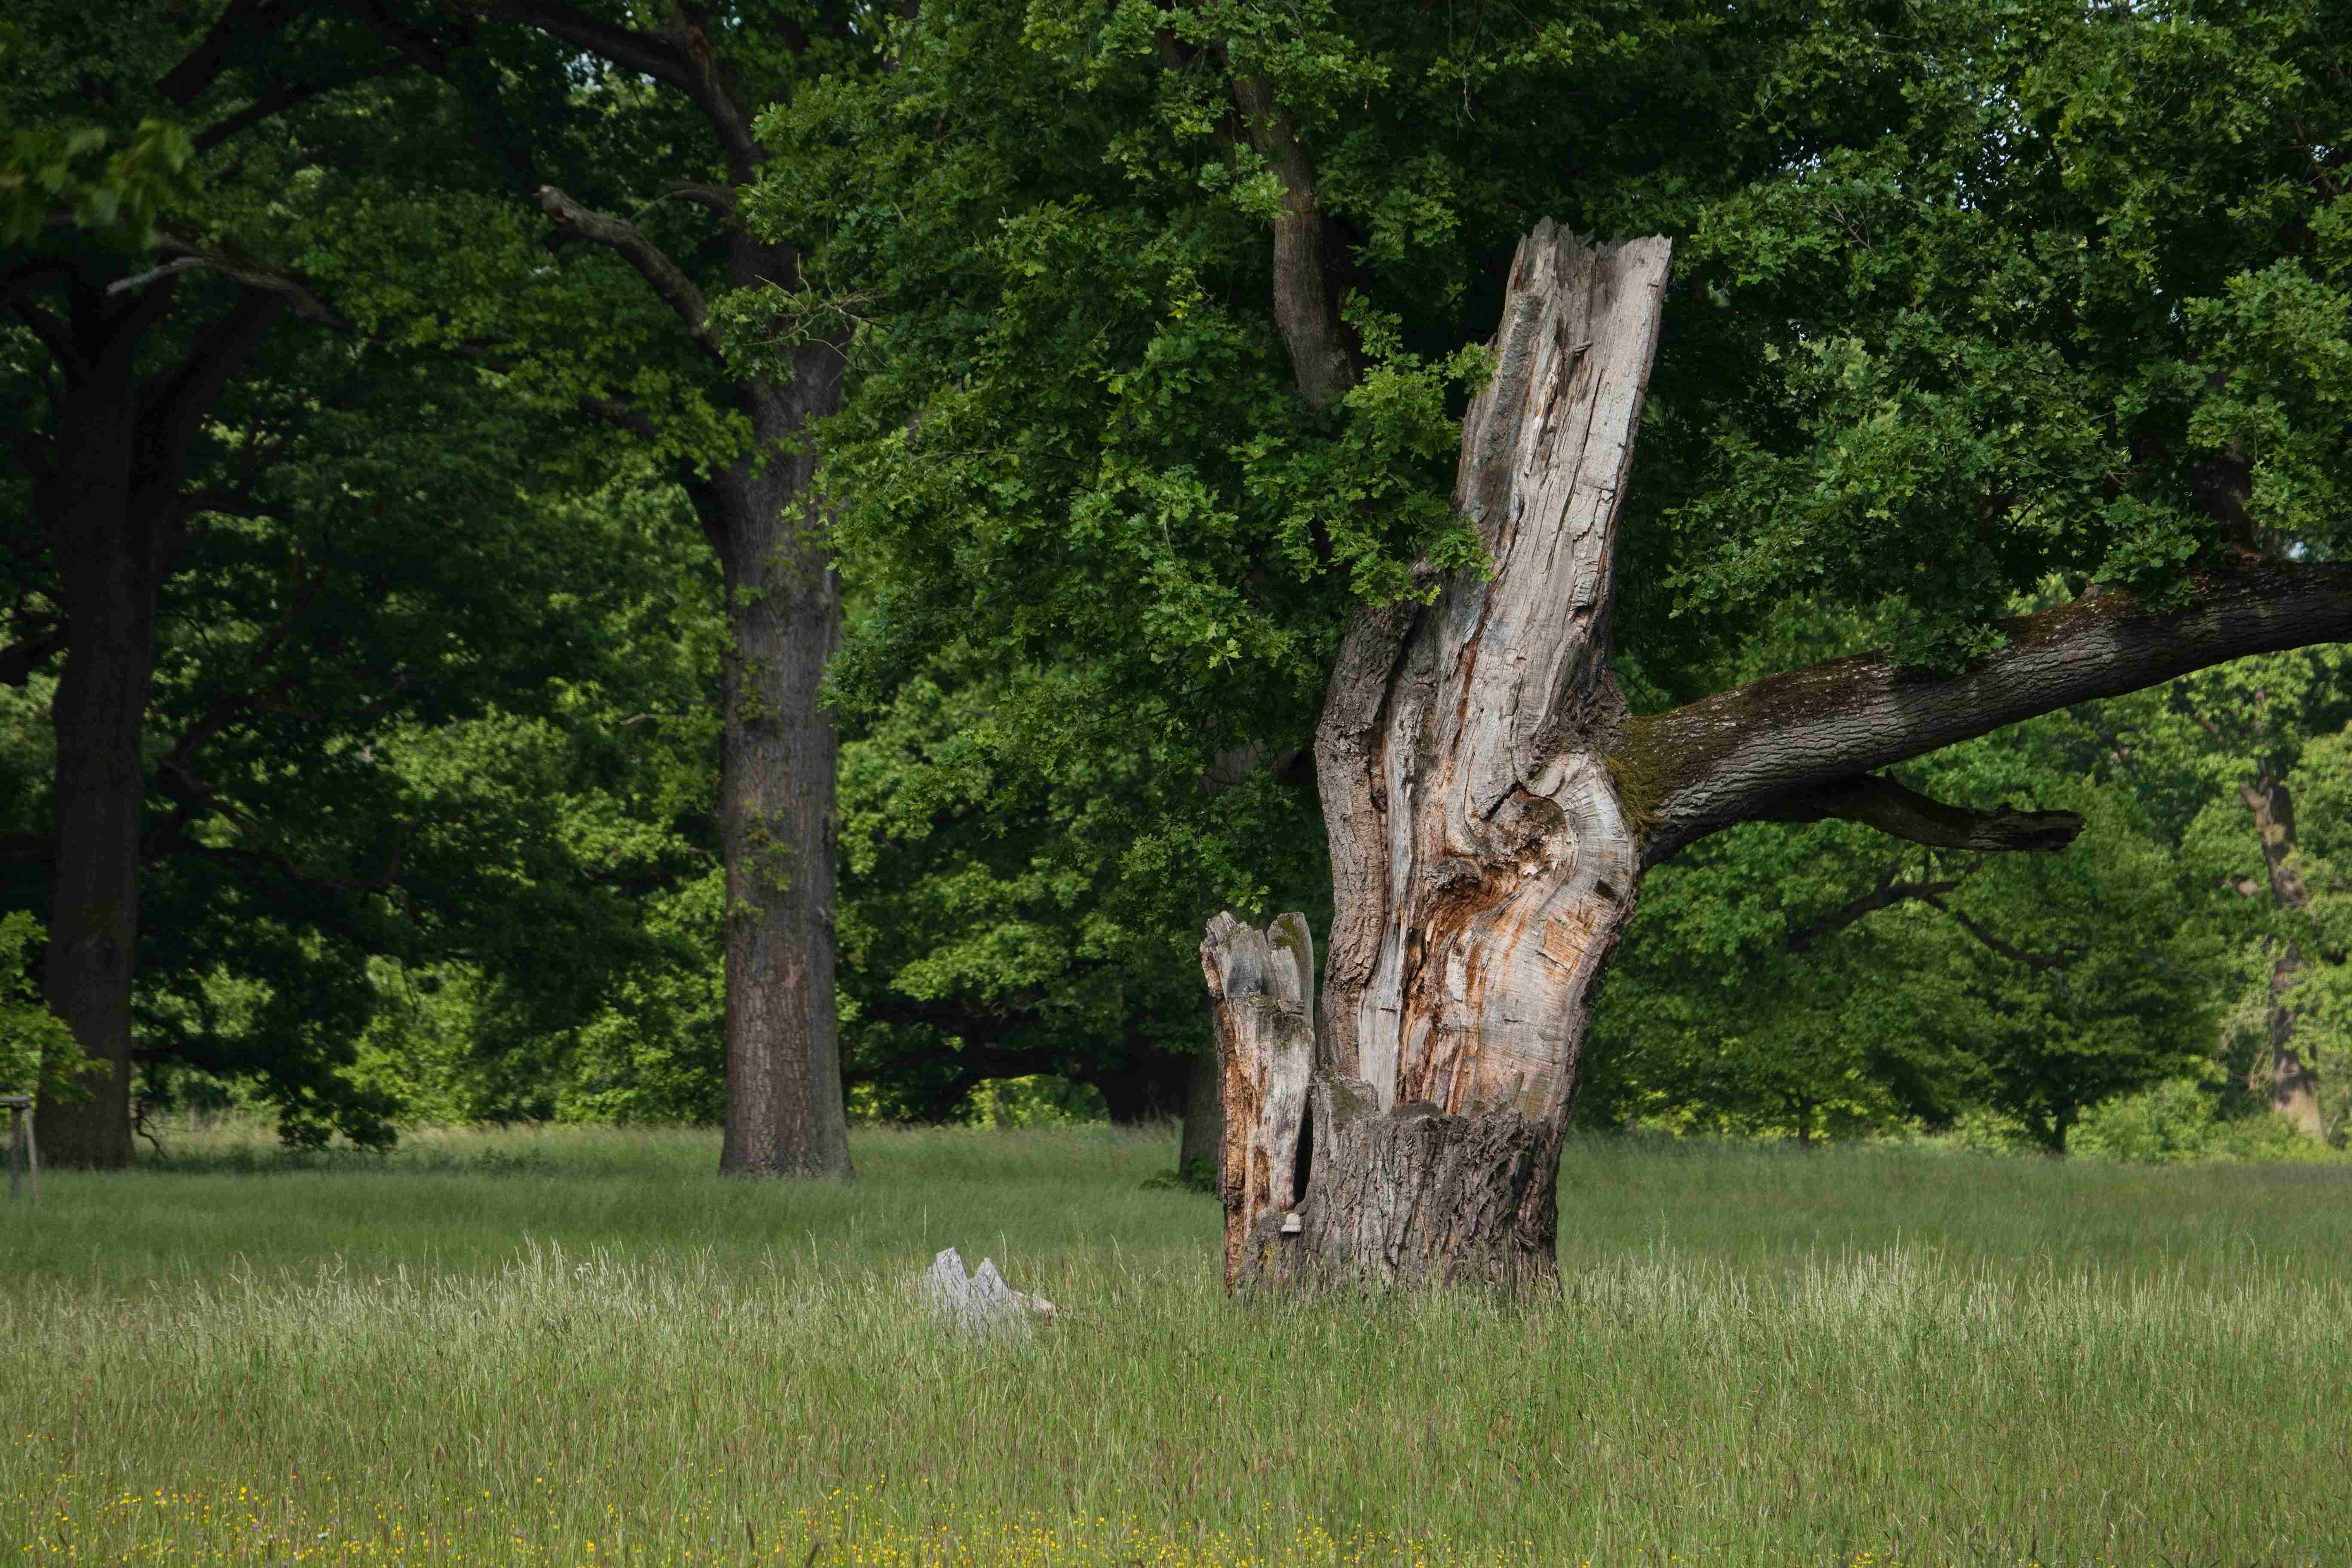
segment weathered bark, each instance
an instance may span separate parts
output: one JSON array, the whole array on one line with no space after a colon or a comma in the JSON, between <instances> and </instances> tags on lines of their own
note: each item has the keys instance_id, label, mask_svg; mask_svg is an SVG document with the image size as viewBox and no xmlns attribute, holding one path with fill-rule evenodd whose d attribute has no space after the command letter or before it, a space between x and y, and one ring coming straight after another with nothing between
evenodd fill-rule
<instances>
[{"instance_id":1,"label":"weathered bark","mask_svg":"<svg viewBox=\"0 0 2352 1568\"><path fill-rule=\"evenodd\" d=\"M851 1175L834 994L836 733L822 705L822 679L841 631L839 593L813 489L814 454L795 437L838 404L840 356L830 350L802 354L790 385L745 384L737 399L752 421L754 449L691 492L720 563L732 638L724 663L719 827L726 881L724 1017L726 1106L720 1169L730 1173L848 1179Z\"/></svg>"},{"instance_id":2,"label":"weathered bark","mask_svg":"<svg viewBox=\"0 0 2352 1568\"><path fill-rule=\"evenodd\" d=\"M2273 1110L2305 1134L2326 1137L2326 1130L2319 1101L2317 1072L2297 1044L2298 1014L2288 997L2311 965L2292 942L2280 942L2273 950L2269 987L2268 1030L2270 1042L2269 1089ZM2252 816L2265 860L2274 907L2283 911L2301 911L2308 907L2308 892L2295 858L2295 826L2292 795L2284 781L2263 777L2242 785L2241 796Z\"/></svg>"},{"instance_id":3,"label":"weathered bark","mask_svg":"<svg viewBox=\"0 0 2352 1568\"><path fill-rule=\"evenodd\" d=\"M1933 800L1889 778L1859 773L1799 793L1756 815L1757 819L1805 823L1834 818L1859 822L1894 837L1944 848L1992 852L2060 849L2072 842L2084 826L2084 817L2072 811L2019 811L2004 806L1990 812L1973 811Z\"/></svg>"},{"instance_id":4,"label":"weathered bark","mask_svg":"<svg viewBox=\"0 0 2352 1568\"><path fill-rule=\"evenodd\" d=\"M1596 991L1646 868L1699 837L1743 820L1846 817L1918 842L1990 852L2059 848L2080 828L2072 813L1966 810L1929 800L1871 771L2071 703L2131 690L2242 655L2352 637L2352 567L2272 566L2202 578L2186 606L2153 613L2118 592L2009 624L2010 646L1958 674L1924 673L1868 655L1776 676L1655 718L1629 723L1610 673L1615 525L1659 325L1668 247L1662 238L1591 248L1547 223L1523 241L1512 268L1493 376L1466 417L1454 506L1478 531L1494 569L1456 574L1429 609L1367 608L1346 629L1318 725L1316 758L1336 893L1306 1108L1288 1118L1297 1038L1286 999L1312 983L1260 979L1252 954L1269 939L1222 916L1202 948L1225 1058L1227 1272L1236 1287L1535 1285L1556 1279L1557 1162Z\"/></svg>"},{"instance_id":5,"label":"weathered bark","mask_svg":"<svg viewBox=\"0 0 2352 1568\"><path fill-rule=\"evenodd\" d=\"M1478 528L1496 571L1458 574L1423 616L1367 610L1350 629L1328 689L1316 751L1338 895L1315 1061L1309 1176L1291 1234L1280 1230L1282 1129L1264 1127L1245 1075L1226 1074L1228 1268L1235 1283L1423 1285L1471 1279L1520 1286L1553 1277L1556 1163L1594 987L1632 908L1640 855L1607 762L1624 710L1608 669L1612 568L1618 508L1656 339L1669 247L1659 238L1593 248L1546 223L1523 243L1514 262L1494 375L1467 415L1455 505ZM1234 1164L1245 1155L1271 1163L1267 1185ZM1230 986L1219 1037L1234 1036Z\"/></svg>"},{"instance_id":6,"label":"weathered bark","mask_svg":"<svg viewBox=\"0 0 2352 1568\"><path fill-rule=\"evenodd\" d=\"M1213 1009L1225 1132L1219 1186L1225 1209L1226 1281L1230 1288L1258 1272L1260 1261L1298 1228L1293 1211L1308 1174L1302 1154L1314 1052L1314 953L1304 916L1286 913L1261 932L1227 913L1213 918L1202 950L1203 971Z\"/></svg>"}]
</instances>

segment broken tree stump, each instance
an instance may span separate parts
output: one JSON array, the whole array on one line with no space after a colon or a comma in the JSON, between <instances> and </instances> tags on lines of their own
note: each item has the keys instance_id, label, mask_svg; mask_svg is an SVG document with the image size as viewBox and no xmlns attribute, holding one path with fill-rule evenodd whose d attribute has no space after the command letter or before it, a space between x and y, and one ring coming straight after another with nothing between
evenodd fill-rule
<instances>
[{"instance_id":1,"label":"broken tree stump","mask_svg":"<svg viewBox=\"0 0 2352 1568\"><path fill-rule=\"evenodd\" d=\"M1225 1211L1225 1270L1228 1288L1263 1269L1249 1263L1253 1254L1278 1248L1299 1229L1295 1209L1305 1187L1312 1155L1307 1094L1314 1066L1314 945L1303 914L1281 914L1262 931L1227 912L1212 920L1202 949L1202 967L1212 998L1224 1116L1224 1148L1220 1186Z\"/></svg>"}]
</instances>

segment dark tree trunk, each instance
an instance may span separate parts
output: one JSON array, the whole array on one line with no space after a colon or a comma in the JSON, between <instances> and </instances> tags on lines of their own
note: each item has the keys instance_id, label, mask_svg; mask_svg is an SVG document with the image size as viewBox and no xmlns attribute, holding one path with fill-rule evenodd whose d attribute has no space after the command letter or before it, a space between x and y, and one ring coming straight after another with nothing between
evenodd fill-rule
<instances>
[{"instance_id":1,"label":"dark tree trunk","mask_svg":"<svg viewBox=\"0 0 2352 1568\"><path fill-rule=\"evenodd\" d=\"M157 592L177 552L188 505L183 492L199 430L223 390L286 309L286 299L249 288L163 374L140 377L134 365L144 338L172 306L173 283L163 279L118 299L94 285L71 290L72 321L46 333L59 362L55 434L35 466L35 503L55 565L66 627L66 653L51 712L57 746L48 939L44 969L45 1000L102 1070L76 1100L44 1095L36 1113L47 1157L58 1166L118 1167L131 1163L131 994L139 946L142 818L146 787L142 740L152 672Z\"/></svg>"},{"instance_id":2,"label":"dark tree trunk","mask_svg":"<svg viewBox=\"0 0 2352 1568\"><path fill-rule=\"evenodd\" d=\"M822 705L822 679L841 632L839 593L813 486L814 458L802 436L808 423L838 405L840 355L830 347L800 354L790 384L749 384L740 395L757 437L751 453L694 490L698 511L720 560L732 638L723 668L724 728L719 818L725 870L725 1126L720 1169L735 1174L851 1178L835 1003L835 731Z\"/></svg>"},{"instance_id":3,"label":"dark tree trunk","mask_svg":"<svg viewBox=\"0 0 2352 1568\"><path fill-rule=\"evenodd\" d=\"M1191 1057L1188 1067L1185 1105L1180 1137L1178 1169L1181 1173L1204 1168L1213 1173L1222 1172L1224 1130L1218 1065L1214 1052Z\"/></svg>"},{"instance_id":4,"label":"dark tree trunk","mask_svg":"<svg viewBox=\"0 0 2352 1568\"><path fill-rule=\"evenodd\" d=\"M1095 1075L1090 1080L1103 1097L1112 1122L1129 1124L1183 1115L1186 1111L1192 1058L1148 1044L1136 1044L1121 1069Z\"/></svg>"},{"instance_id":5,"label":"dark tree trunk","mask_svg":"<svg viewBox=\"0 0 2352 1568\"><path fill-rule=\"evenodd\" d=\"M127 384L88 387L61 447L62 466L45 510L70 636L52 709L56 745L54 838L45 975L45 1000L103 1071L82 1084L86 1096L64 1100L44 1095L36 1116L48 1159L58 1166L106 1168L131 1164L131 994L138 948L142 817L145 786L141 742L152 674L156 584L134 518L130 458L134 405Z\"/></svg>"},{"instance_id":6,"label":"dark tree trunk","mask_svg":"<svg viewBox=\"0 0 2352 1568\"><path fill-rule=\"evenodd\" d=\"M2319 1100L2317 1071L2298 1043L2298 1012L2289 1002L2290 992L2310 969L2309 962L2291 941L2281 941L2273 948L2269 988L2268 1030L2270 1041L2269 1088L2273 1110L2305 1134L2325 1138L2326 1131ZM2307 909L2309 897L2295 858L2295 826L2292 795L2284 782L2263 777L2242 786L2242 798L2252 816L2263 853L2275 909L2291 913Z\"/></svg>"},{"instance_id":7,"label":"dark tree trunk","mask_svg":"<svg viewBox=\"0 0 2352 1568\"><path fill-rule=\"evenodd\" d=\"M555 186L541 185L534 199L565 237L607 247L629 264L672 312L751 426L751 446L734 464L686 485L721 567L731 637L723 673L723 732L719 822L725 873L725 1121L722 1173L851 1179L835 995L835 731L821 702L824 670L840 638L840 598L817 491L814 424L839 408L847 337L819 338L794 352L789 379L743 374L715 336L702 283L632 221L592 209ZM673 189L720 216L726 279L735 289L794 289L801 280L798 249L753 237L736 204L768 156L752 125L758 106L698 22L672 6L647 30L609 24L568 5L499 0L498 13L677 91L702 120L727 167L726 184ZM625 428L654 433L643 416L593 399L591 405ZM777 20L768 40L796 51L807 44L797 25Z\"/></svg>"}]
</instances>

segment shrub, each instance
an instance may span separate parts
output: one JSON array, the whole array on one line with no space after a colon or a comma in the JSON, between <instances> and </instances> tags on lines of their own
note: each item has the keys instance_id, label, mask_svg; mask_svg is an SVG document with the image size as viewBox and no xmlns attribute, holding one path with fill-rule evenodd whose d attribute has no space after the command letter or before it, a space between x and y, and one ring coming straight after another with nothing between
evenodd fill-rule
<instances>
[{"instance_id":1,"label":"shrub","mask_svg":"<svg viewBox=\"0 0 2352 1568\"><path fill-rule=\"evenodd\" d=\"M46 1007L27 973L29 956L46 940L43 927L22 911L0 916L0 1093L48 1092L74 1098L88 1091L80 1079L100 1070L102 1065L85 1056L64 1024Z\"/></svg>"}]
</instances>

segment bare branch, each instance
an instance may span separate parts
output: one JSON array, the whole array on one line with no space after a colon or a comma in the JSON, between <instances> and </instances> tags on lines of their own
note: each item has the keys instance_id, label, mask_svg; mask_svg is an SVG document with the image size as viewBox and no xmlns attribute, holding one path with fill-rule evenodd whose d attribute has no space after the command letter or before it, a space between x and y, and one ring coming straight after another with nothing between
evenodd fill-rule
<instances>
[{"instance_id":1,"label":"bare branch","mask_svg":"<svg viewBox=\"0 0 2352 1568\"><path fill-rule=\"evenodd\" d=\"M104 291L111 297L144 288L153 283L188 271L205 268L207 263L202 257L183 256L162 263L142 272L117 279L108 285Z\"/></svg>"},{"instance_id":2,"label":"bare branch","mask_svg":"<svg viewBox=\"0 0 2352 1568\"><path fill-rule=\"evenodd\" d=\"M210 271L244 287L281 297L299 317L341 331L356 332L358 329L331 307L299 275L266 264L235 248L210 245L191 235L165 230L167 247L180 252L171 259L143 272L115 280L106 287L109 297L139 291L158 281L193 270Z\"/></svg>"},{"instance_id":3,"label":"bare branch","mask_svg":"<svg viewBox=\"0 0 2352 1568\"><path fill-rule=\"evenodd\" d=\"M1873 891L1852 900L1840 909L1788 934L1783 943L1790 952L1805 953L1817 942L1864 920L1874 913L1906 901L1932 901L1959 888L1961 878L1930 881L1899 881L1891 871Z\"/></svg>"},{"instance_id":4,"label":"bare branch","mask_svg":"<svg viewBox=\"0 0 2352 1568\"><path fill-rule=\"evenodd\" d=\"M632 223L588 208L552 185L542 185L537 194L538 204L567 237L600 244L614 250L639 273L687 326L693 340L713 358L724 361L719 347L708 331L709 308L699 287L657 246Z\"/></svg>"}]
</instances>

